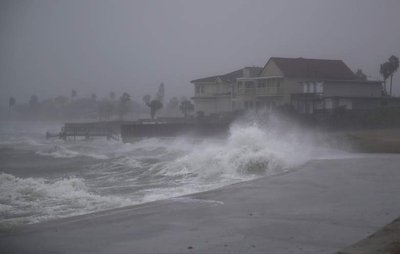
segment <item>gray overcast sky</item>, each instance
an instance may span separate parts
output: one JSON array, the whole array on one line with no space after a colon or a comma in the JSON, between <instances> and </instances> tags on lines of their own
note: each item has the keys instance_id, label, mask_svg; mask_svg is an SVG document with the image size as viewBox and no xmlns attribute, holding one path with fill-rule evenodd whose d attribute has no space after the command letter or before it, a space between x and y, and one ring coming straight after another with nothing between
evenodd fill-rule
<instances>
[{"instance_id":1,"label":"gray overcast sky","mask_svg":"<svg viewBox=\"0 0 400 254\"><path fill-rule=\"evenodd\" d=\"M193 90L190 80L236 70L244 66L263 66L270 56L341 59L353 70L360 68L368 75L376 78L379 74L379 65L393 55L400 56L400 0L294 0L290 1L232 0L203 0L199 1L181 0L139 1L61 0L1 0L0 5L0 97L3 106L11 95L15 96L18 102L27 101L32 94L37 94L42 99L50 96L63 95L69 96L72 89L76 89L79 96L88 96L93 92L105 97L111 90L120 93L126 91L139 101L144 93L154 94L161 80L166 84L166 97L186 95L190 96ZM396 94L400 96L400 84L397 82ZM400 81L400 70L394 80Z\"/></svg>"}]
</instances>

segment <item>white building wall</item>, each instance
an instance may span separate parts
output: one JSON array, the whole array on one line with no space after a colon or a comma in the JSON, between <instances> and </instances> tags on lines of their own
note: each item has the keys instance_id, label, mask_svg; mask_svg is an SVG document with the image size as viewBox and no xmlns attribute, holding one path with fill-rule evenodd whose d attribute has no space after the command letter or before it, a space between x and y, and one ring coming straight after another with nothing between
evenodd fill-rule
<instances>
[{"instance_id":1,"label":"white building wall","mask_svg":"<svg viewBox=\"0 0 400 254\"><path fill-rule=\"evenodd\" d=\"M230 112L231 110L231 101L230 97L220 97L222 98L217 98L216 102L218 111L219 113L222 112Z\"/></svg>"},{"instance_id":2,"label":"white building wall","mask_svg":"<svg viewBox=\"0 0 400 254\"><path fill-rule=\"evenodd\" d=\"M209 115L212 114L217 113L216 102L214 99L194 99L195 111L196 113L200 111L204 112L205 115Z\"/></svg>"}]
</instances>

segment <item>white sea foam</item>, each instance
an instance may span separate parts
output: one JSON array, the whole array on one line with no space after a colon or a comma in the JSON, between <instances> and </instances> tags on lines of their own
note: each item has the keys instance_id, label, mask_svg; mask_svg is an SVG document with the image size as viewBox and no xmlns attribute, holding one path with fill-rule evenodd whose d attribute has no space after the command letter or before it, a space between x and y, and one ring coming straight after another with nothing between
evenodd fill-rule
<instances>
[{"instance_id":1,"label":"white sea foam","mask_svg":"<svg viewBox=\"0 0 400 254\"><path fill-rule=\"evenodd\" d=\"M9 174L0 174L0 224L18 221L31 223L48 219L75 215L185 195L217 188L230 184L285 172L302 164L313 158L325 158L336 153L320 144L313 134L295 129L275 127L261 127L256 124L233 125L227 139L207 139L194 141L188 138L164 139L144 139L131 145L113 141L109 142L103 140L70 142L58 141L41 141L42 146L34 146L40 156L71 159L72 167L79 168L80 165L74 164L76 157L85 156L98 159L91 166L81 170L78 176L54 177L39 176L32 178L19 178Z\"/></svg>"},{"instance_id":2,"label":"white sea foam","mask_svg":"<svg viewBox=\"0 0 400 254\"><path fill-rule=\"evenodd\" d=\"M37 154L45 156L50 156L56 158L72 158L80 156L89 157L97 159L108 159L107 155L93 153L89 152L85 152L69 149L64 146L61 144L54 144L56 145L51 145L46 147L41 150L37 151Z\"/></svg>"},{"instance_id":3,"label":"white sea foam","mask_svg":"<svg viewBox=\"0 0 400 254\"><path fill-rule=\"evenodd\" d=\"M106 209L123 206L132 203L129 199L112 196L101 196L89 190L83 179L77 178L65 178L53 181L42 178L22 178L16 177L10 174L0 173L0 180L0 216L0 227L11 223L20 222L37 222L51 218L71 216Z\"/></svg>"},{"instance_id":4,"label":"white sea foam","mask_svg":"<svg viewBox=\"0 0 400 254\"><path fill-rule=\"evenodd\" d=\"M299 165L307 161L317 154L321 153L321 149L315 146L311 141L304 137L300 138L295 135L290 135L280 136L273 132L263 130L256 125L250 125L246 126L236 126L232 127L230 136L227 140L213 141L206 141L193 145L181 156L163 165L161 173L167 176L185 175L196 176L198 180L209 182L224 180L228 179L233 180L245 180L264 175L270 175L278 173Z\"/></svg>"}]
</instances>

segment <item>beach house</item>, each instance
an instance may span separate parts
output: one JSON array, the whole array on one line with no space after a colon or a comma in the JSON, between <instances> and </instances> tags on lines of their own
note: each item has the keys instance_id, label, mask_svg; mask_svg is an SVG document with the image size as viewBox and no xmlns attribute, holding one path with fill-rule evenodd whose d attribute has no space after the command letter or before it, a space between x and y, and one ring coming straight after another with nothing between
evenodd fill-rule
<instances>
[{"instance_id":1,"label":"beach house","mask_svg":"<svg viewBox=\"0 0 400 254\"><path fill-rule=\"evenodd\" d=\"M195 88L195 94L193 98L197 112L202 111L205 115L242 110L266 111L278 106L291 105L298 113L310 114L320 111L329 111L341 106L349 110L360 109L367 109L379 107L382 103L382 82L359 79L348 66L341 60L271 57L263 68L257 67L247 67L224 75L208 77L191 81Z\"/></svg>"}]
</instances>

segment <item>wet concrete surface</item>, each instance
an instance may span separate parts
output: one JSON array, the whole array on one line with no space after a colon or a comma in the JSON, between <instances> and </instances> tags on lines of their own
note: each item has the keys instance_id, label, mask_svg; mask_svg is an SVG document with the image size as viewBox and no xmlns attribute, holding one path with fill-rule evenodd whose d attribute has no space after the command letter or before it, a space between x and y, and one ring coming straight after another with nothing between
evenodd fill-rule
<instances>
[{"instance_id":1,"label":"wet concrete surface","mask_svg":"<svg viewBox=\"0 0 400 254\"><path fill-rule=\"evenodd\" d=\"M368 236L400 215L400 155L379 154L369 155L360 154L350 158L322 159L312 161L288 173L237 184L209 192L102 212L9 229L0 233L0 253L308 253L333 253Z\"/></svg>"}]
</instances>

